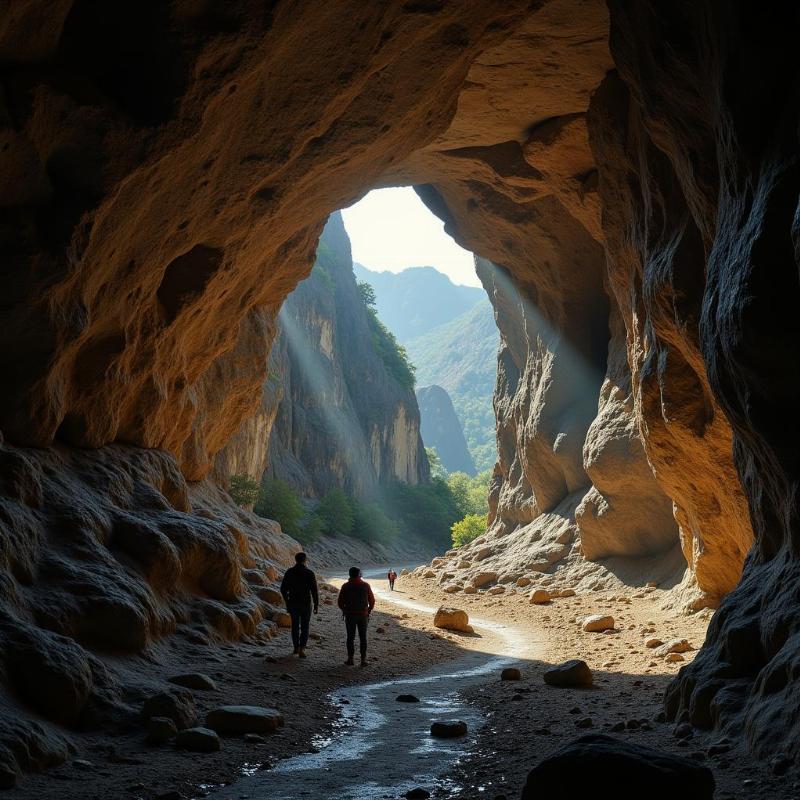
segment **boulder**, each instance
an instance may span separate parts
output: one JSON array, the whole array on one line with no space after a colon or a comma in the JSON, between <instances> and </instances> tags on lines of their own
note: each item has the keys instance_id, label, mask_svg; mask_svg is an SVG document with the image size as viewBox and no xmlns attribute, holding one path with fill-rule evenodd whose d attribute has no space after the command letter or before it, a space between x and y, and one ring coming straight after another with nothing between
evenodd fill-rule
<instances>
[{"instance_id":1,"label":"boulder","mask_svg":"<svg viewBox=\"0 0 800 800\"><path fill-rule=\"evenodd\" d=\"M687 652L694 649L688 640L676 638L665 643L655 649L654 655L658 657L664 657L670 654L677 654Z\"/></svg>"},{"instance_id":2,"label":"boulder","mask_svg":"<svg viewBox=\"0 0 800 800\"><path fill-rule=\"evenodd\" d=\"M215 752L221 750L221 742L216 732L204 727L196 727L183 730L178 733L175 742L176 749L198 752Z\"/></svg>"},{"instance_id":3,"label":"boulder","mask_svg":"<svg viewBox=\"0 0 800 800\"><path fill-rule=\"evenodd\" d=\"M281 610L277 610L272 613L271 620L281 628L291 628L291 617L288 612Z\"/></svg>"},{"instance_id":4,"label":"boulder","mask_svg":"<svg viewBox=\"0 0 800 800\"><path fill-rule=\"evenodd\" d=\"M148 744L162 744L175 737L178 731L176 726L172 719L165 717L151 717L147 723L147 733L146 740Z\"/></svg>"},{"instance_id":5,"label":"boulder","mask_svg":"<svg viewBox=\"0 0 800 800\"><path fill-rule=\"evenodd\" d=\"M492 571L482 571L475 575L471 580L472 585L477 588L480 588L496 581L499 573Z\"/></svg>"},{"instance_id":6,"label":"boulder","mask_svg":"<svg viewBox=\"0 0 800 800\"><path fill-rule=\"evenodd\" d=\"M396 702L409 703L415 703L419 702L419 698L414 695L410 694L401 694L396 697Z\"/></svg>"},{"instance_id":7,"label":"boulder","mask_svg":"<svg viewBox=\"0 0 800 800\"><path fill-rule=\"evenodd\" d=\"M264 601L273 605L282 606L284 603L283 597L278 589L270 586L265 586L258 589L257 594Z\"/></svg>"},{"instance_id":8,"label":"boulder","mask_svg":"<svg viewBox=\"0 0 800 800\"><path fill-rule=\"evenodd\" d=\"M551 592L544 588L539 587L534 589L533 590L529 597L531 604L545 604L551 602L552 597Z\"/></svg>"},{"instance_id":9,"label":"boulder","mask_svg":"<svg viewBox=\"0 0 800 800\"><path fill-rule=\"evenodd\" d=\"M436 612L434 618L434 627L461 632L472 633L473 629L469 622L468 614L463 610L451 607L441 606Z\"/></svg>"},{"instance_id":10,"label":"boulder","mask_svg":"<svg viewBox=\"0 0 800 800\"><path fill-rule=\"evenodd\" d=\"M209 676L202 673L186 673L173 676L167 679L170 683L190 689L202 691L213 691L217 690L217 685Z\"/></svg>"},{"instance_id":11,"label":"boulder","mask_svg":"<svg viewBox=\"0 0 800 800\"><path fill-rule=\"evenodd\" d=\"M592 734L573 741L539 763L529 774L520 800L539 800L543 797L588 798L595 800L661 800L712 800L715 784L711 770L689 759L604 735Z\"/></svg>"},{"instance_id":12,"label":"boulder","mask_svg":"<svg viewBox=\"0 0 800 800\"><path fill-rule=\"evenodd\" d=\"M592 673L585 661L577 659L572 659L555 666L543 674L544 681L549 685L561 688L590 688L593 684L593 678Z\"/></svg>"},{"instance_id":13,"label":"boulder","mask_svg":"<svg viewBox=\"0 0 800 800\"><path fill-rule=\"evenodd\" d=\"M196 708L192 694L188 690L178 688L159 693L151 697L143 704L142 717L146 720L156 717L165 717L171 719L178 730L193 727L197 720Z\"/></svg>"},{"instance_id":14,"label":"boulder","mask_svg":"<svg viewBox=\"0 0 800 800\"><path fill-rule=\"evenodd\" d=\"M582 629L587 632L601 632L614 629L615 622L613 617L609 615L592 615L586 618L585 618L582 624Z\"/></svg>"},{"instance_id":15,"label":"boulder","mask_svg":"<svg viewBox=\"0 0 800 800\"><path fill-rule=\"evenodd\" d=\"M206 725L221 735L234 735L250 733L261 733L272 732L284 724L283 716L275 709L257 706L230 705L220 707L210 712L206 718Z\"/></svg>"},{"instance_id":16,"label":"boulder","mask_svg":"<svg viewBox=\"0 0 800 800\"><path fill-rule=\"evenodd\" d=\"M502 670L501 675L501 680L508 681L516 681L521 679L521 672L519 668L513 667L507 667Z\"/></svg>"},{"instance_id":17,"label":"boulder","mask_svg":"<svg viewBox=\"0 0 800 800\"><path fill-rule=\"evenodd\" d=\"M463 590L464 595L465 594L476 594L478 590L477 589L474 585L466 585Z\"/></svg>"},{"instance_id":18,"label":"boulder","mask_svg":"<svg viewBox=\"0 0 800 800\"><path fill-rule=\"evenodd\" d=\"M460 721L434 721L431 726L430 731L431 735L437 738L456 738L466 735L468 728L466 722Z\"/></svg>"}]
</instances>

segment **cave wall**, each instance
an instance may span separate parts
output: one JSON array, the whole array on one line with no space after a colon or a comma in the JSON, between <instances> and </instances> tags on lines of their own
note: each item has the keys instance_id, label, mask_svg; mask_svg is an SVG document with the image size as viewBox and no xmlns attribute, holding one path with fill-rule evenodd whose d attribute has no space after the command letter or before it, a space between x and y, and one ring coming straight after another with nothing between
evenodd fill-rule
<instances>
[{"instance_id":1,"label":"cave wall","mask_svg":"<svg viewBox=\"0 0 800 800\"><path fill-rule=\"evenodd\" d=\"M318 499L335 487L357 497L370 497L380 485L398 481L414 484L429 480L429 469L420 433L420 413L412 386L403 384L383 360L369 311L361 299L353 272L350 243L339 211L330 216L321 236L316 265L309 276L288 297L279 314L280 333L272 351L265 396L268 405L271 397L270 385L280 386L281 398L268 440L267 475L283 480L304 497Z\"/></svg>"},{"instance_id":2,"label":"cave wall","mask_svg":"<svg viewBox=\"0 0 800 800\"><path fill-rule=\"evenodd\" d=\"M670 538L664 511L671 500L695 605L720 603L703 650L668 698L671 714L686 708L698 724L744 726L755 748L786 746L795 715L797 467L794 307L797 300L797 75L787 66L797 34L796 12L788 6L756 14L747 3L605 4L591 0L418 3L257 4L253 2L140 4L25 0L0 21L0 243L4 256L0 341L0 429L3 433L3 586L10 603L3 633L9 652L32 652L46 666L48 646L29 648L30 638L65 635L65 652L84 634L69 626L77 589L59 593L64 612L36 616L34 601L13 599L51 581L51 573L23 565L45 563L53 537L73 537L89 576L130 568L142 610L151 591L207 595L197 576L211 542L234 573L253 547L222 531L231 508L164 494L165 483L201 482L230 437L259 409L279 305L310 269L326 217L376 185L413 184L459 242L475 251L511 289L495 292L503 338L497 400L501 453L491 496L497 553L530 551L545 569L585 544L587 556L660 547ZM205 533L186 561L187 583L150 574L147 559L111 546L105 517L89 512L65 534L57 510L85 490L84 479L107 511L165 514L150 538L167 550L175 512ZM660 519L653 542L642 542L635 526L611 542L599 511L624 516L625 483L608 482L621 449L627 447L626 470ZM576 355L590 367L593 409L569 365ZM144 488L117 493L107 486L139 470ZM84 688L93 667L64 665L47 674L72 674ZM169 628L168 612L143 610L133 618ZM245 541L287 542L253 524ZM11 704L30 702L30 695L7 675ZM42 469L41 492L17 476ZM212 604L222 619L233 594Z\"/></svg>"}]
</instances>

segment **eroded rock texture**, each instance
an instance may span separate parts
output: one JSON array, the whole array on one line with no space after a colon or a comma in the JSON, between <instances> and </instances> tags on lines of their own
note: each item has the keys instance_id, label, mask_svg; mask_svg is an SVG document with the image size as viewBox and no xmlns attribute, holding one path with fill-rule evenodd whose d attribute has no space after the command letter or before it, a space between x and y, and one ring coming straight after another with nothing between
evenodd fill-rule
<instances>
[{"instance_id":1,"label":"eroded rock texture","mask_svg":"<svg viewBox=\"0 0 800 800\"><path fill-rule=\"evenodd\" d=\"M762 15L745 4L700 3L657 8L613 2L611 44L624 86L612 78L598 98L609 117L599 125L598 145L606 164L601 173L610 257L629 266L631 282L642 294L636 313L645 319L640 365L643 406L652 407L658 397L676 424L656 427L651 436L654 463L683 495L690 522L701 521L702 537L694 546L699 581L706 557L721 590L732 589L738 575L738 556L749 544L748 530L726 508L745 518L745 498L733 490L727 463L716 456L727 452L730 434L721 409L733 428L733 452L756 536L741 582L724 600L712 622L704 648L691 666L682 670L667 701L671 715L685 707L696 725L744 727L751 747L764 756L785 750L797 755L796 723L798 707L795 667L800 640L797 622L797 441L792 421L797 398L797 211L800 180L798 169L798 74L785 66L798 30L797 10L786 6ZM712 513L726 525L702 525ZM711 484L695 469L703 463Z\"/></svg>"},{"instance_id":2,"label":"eroded rock texture","mask_svg":"<svg viewBox=\"0 0 800 800\"><path fill-rule=\"evenodd\" d=\"M742 580L714 618L708 643L670 695L670 711L686 706L697 724L745 725L756 748L783 747L795 722L797 465L795 436L797 264L797 75L790 62L798 26L791 4L755 14L745 3L609 3L588 0L440 2L254 4L45 2L26 0L0 21L0 236L5 262L0 332L0 428L6 437L3 590L8 598L4 637L22 651L40 652L28 638L65 636L63 669L38 656L42 670L67 675L69 706L52 713L66 721L114 686L85 651L108 606L123 609L128 646L167 629L193 599L226 630L238 574L251 546L218 517L209 521L173 487L204 478L227 441L259 408L278 307L312 265L316 243L328 215L377 185L413 184L460 242L484 258L503 339L497 393L500 458L495 474L490 539L476 545L493 581L525 551L531 569L553 571L561 558L588 570L586 558L670 558L670 500L689 572L685 587L690 603L715 604L736 585L754 526L757 539ZM99 592L98 618L78 614L84 594L127 560L116 591ZM65 528L58 516L83 493L97 496L84 517ZM42 567L65 552L86 565L52 573ZM32 702L30 692L7 671L15 702ZM134 516L139 534L126 537L118 514ZM64 744L55 740L25 752L56 753ZM51 604L38 597L39 587L56 586ZM639 514L655 520L645 537Z\"/></svg>"},{"instance_id":3,"label":"eroded rock texture","mask_svg":"<svg viewBox=\"0 0 800 800\"><path fill-rule=\"evenodd\" d=\"M429 479L429 470L420 433L420 414L409 375L401 373L389 339L376 323L361 298L352 269L350 244L339 213L332 214L323 232L314 269L285 302L279 317L280 334L273 350L264 401L271 403L271 384L280 385L282 397L274 424L264 444L269 443L268 474L286 481L303 496L318 498L337 487L354 496L367 497L380 485L398 481L415 484Z\"/></svg>"}]
</instances>

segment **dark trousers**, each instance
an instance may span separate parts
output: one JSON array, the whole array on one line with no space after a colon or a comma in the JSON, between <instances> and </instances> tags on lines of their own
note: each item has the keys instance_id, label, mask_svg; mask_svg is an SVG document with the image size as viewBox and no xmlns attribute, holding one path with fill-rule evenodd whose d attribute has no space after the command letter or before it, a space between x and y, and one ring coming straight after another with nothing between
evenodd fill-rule
<instances>
[{"instance_id":1,"label":"dark trousers","mask_svg":"<svg viewBox=\"0 0 800 800\"><path fill-rule=\"evenodd\" d=\"M349 658L353 658L355 650L355 636L357 630L359 637L360 651L362 659L366 657L367 647L367 633L368 615L361 616L349 615L345 617L347 637L347 653Z\"/></svg>"},{"instance_id":2,"label":"dark trousers","mask_svg":"<svg viewBox=\"0 0 800 800\"><path fill-rule=\"evenodd\" d=\"M294 648L304 648L307 644L309 636L309 629L312 610L310 604L309 606L291 607L287 609L291 617L291 635Z\"/></svg>"}]
</instances>

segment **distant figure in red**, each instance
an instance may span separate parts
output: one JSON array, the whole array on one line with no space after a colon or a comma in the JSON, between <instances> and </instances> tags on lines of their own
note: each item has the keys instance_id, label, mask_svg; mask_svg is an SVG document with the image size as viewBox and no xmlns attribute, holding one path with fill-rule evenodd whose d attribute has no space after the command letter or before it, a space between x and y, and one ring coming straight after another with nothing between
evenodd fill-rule
<instances>
[{"instance_id":1,"label":"distant figure in red","mask_svg":"<svg viewBox=\"0 0 800 800\"><path fill-rule=\"evenodd\" d=\"M338 606L342 611L346 625L347 640L346 644L348 657L345 664L354 665L355 639L356 630L358 630L362 668L367 665L367 627L369 616L375 605L375 598L370 585L361 579L361 569L352 566L349 571L349 580L341 587L338 599Z\"/></svg>"},{"instance_id":2,"label":"distant figure in red","mask_svg":"<svg viewBox=\"0 0 800 800\"><path fill-rule=\"evenodd\" d=\"M391 591L394 589L395 582L397 578L397 573L392 568L387 575Z\"/></svg>"}]
</instances>

